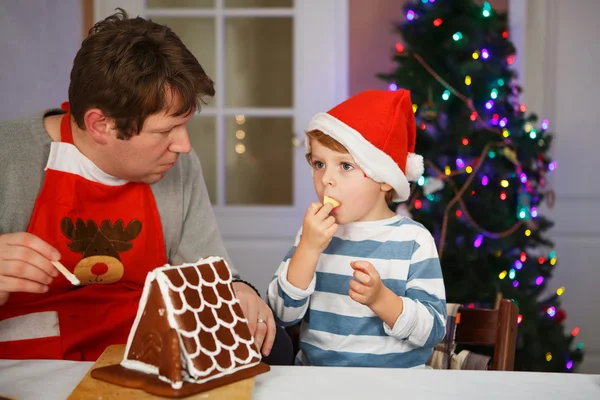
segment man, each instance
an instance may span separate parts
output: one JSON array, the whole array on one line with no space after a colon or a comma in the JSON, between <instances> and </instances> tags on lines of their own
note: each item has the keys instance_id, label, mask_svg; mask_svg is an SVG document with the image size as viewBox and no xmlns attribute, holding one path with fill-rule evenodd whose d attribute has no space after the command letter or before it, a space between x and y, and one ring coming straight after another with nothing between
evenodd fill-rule
<instances>
[{"instance_id":1,"label":"man","mask_svg":"<svg viewBox=\"0 0 600 400\"><path fill-rule=\"evenodd\" d=\"M68 102L59 110L52 110L27 118L0 123L0 283L0 358L48 358L94 361L110 344L125 343L134 317L147 273L162 265L197 261L200 257L215 256L228 257L220 237L205 185L199 161L191 148L186 125L200 106L202 99L215 93L213 83L193 55L169 28L140 18L130 19L123 10L94 25L77 54L72 67ZM279 364L292 363L291 343L285 332L276 326L270 309L251 285L239 279L239 273L232 267L235 290L249 323L250 329L267 362ZM51 264L58 260L77 277L82 285L74 287Z\"/></svg>"}]
</instances>

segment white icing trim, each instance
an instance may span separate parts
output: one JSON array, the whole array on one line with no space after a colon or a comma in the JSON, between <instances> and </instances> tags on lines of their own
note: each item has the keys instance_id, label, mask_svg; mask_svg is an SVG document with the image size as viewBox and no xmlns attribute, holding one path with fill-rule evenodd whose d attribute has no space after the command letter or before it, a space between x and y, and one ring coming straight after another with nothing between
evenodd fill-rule
<instances>
[{"instance_id":1,"label":"white icing trim","mask_svg":"<svg viewBox=\"0 0 600 400\"><path fill-rule=\"evenodd\" d=\"M196 326L196 330L192 332L184 331L180 331L179 334L184 337L188 338L192 338L197 337L200 332L202 326L196 313L197 312L193 312L194 316L196 320L197 325Z\"/></svg>"},{"instance_id":2,"label":"white icing trim","mask_svg":"<svg viewBox=\"0 0 600 400\"><path fill-rule=\"evenodd\" d=\"M189 361L188 358L193 358L197 357L200 353L201 352L201 348L200 343L198 337L194 337L195 347L196 345L196 351L192 354L187 353L187 350L183 349L179 350L183 353L187 354L189 356L186 358L184 357L186 361L186 363Z\"/></svg>"},{"instance_id":3,"label":"white icing trim","mask_svg":"<svg viewBox=\"0 0 600 400\"><path fill-rule=\"evenodd\" d=\"M307 130L309 131L318 130L332 137L346 148L352 156L354 160L367 176L377 182L390 184L395 191L395 196L394 201L404 201L408 199L410 195L410 186L404 172L390 156L372 144L357 131L338 119L327 113L319 113L309 122ZM306 140L307 150L310 150L310 140Z\"/></svg>"},{"instance_id":4,"label":"white icing trim","mask_svg":"<svg viewBox=\"0 0 600 400\"><path fill-rule=\"evenodd\" d=\"M214 263L211 263L211 266L215 275L215 286L220 283L221 284L226 284L230 283L232 279L230 270L228 268L229 274L229 275L228 279L224 280L220 278L219 274L217 272L216 267L214 267Z\"/></svg>"},{"instance_id":5,"label":"white icing trim","mask_svg":"<svg viewBox=\"0 0 600 400\"><path fill-rule=\"evenodd\" d=\"M158 375L158 371L159 371L158 367L135 360L130 360L128 359L121 362L121 366L129 369L133 369L145 373Z\"/></svg>"},{"instance_id":6,"label":"white icing trim","mask_svg":"<svg viewBox=\"0 0 600 400\"><path fill-rule=\"evenodd\" d=\"M235 325L237 322L237 320L234 314L233 313L233 309L232 311L230 307L230 311L233 317L233 321L231 323L227 323L227 322L222 320L218 318L218 315L214 308L213 310L212 308L213 315L215 316L215 318L219 320L220 324L228 329L232 329Z\"/></svg>"},{"instance_id":7,"label":"white icing trim","mask_svg":"<svg viewBox=\"0 0 600 400\"><path fill-rule=\"evenodd\" d=\"M240 346L240 341L236 340L235 341L235 342L233 345L229 346L224 343L220 342L220 347L229 351L232 351L236 349ZM235 339L235 337L233 338Z\"/></svg>"},{"instance_id":8,"label":"white icing trim","mask_svg":"<svg viewBox=\"0 0 600 400\"><path fill-rule=\"evenodd\" d=\"M232 357L241 364L245 364L249 363L252 358L254 357L253 355L249 353L248 357L246 359L242 360L236 357L232 350Z\"/></svg>"},{"instance_id":9,"label":"white icing trim","mask_svg":"<svg viewBox=\"0 0 600 400\"><path fill-rule=\"evenodd\" d=\"M253 367L259 364L260 360L253 363L239 366L234 369L230 368L221 372L204 379L192 378L188 381L195 383L204 383L209 381L215 379L225 376L237 371ZM210 370L211 374L215 368L218 364L214 361L213 365ZM193 370L199 372L193 366L192 367Z\"/></svg>"},{"instance_id":10,"label":"white icing trim","mask_svg":"<svg viewBox=\"0 0 600 400\"><path fill-rule=\"evenodd\" d=\"M183 381L172 382L171 380L161 375L159 375L158 378L162 381L170 384L171 387L176 390L179 389L183 386Z\"/></svg>"},{"instance_id":11,"label":"white icing trim","mask_svg":"<svg viewBox=\"0 0 600 400\"><path fill-rule=\"evenodd\" d=\"M60 142L52 142L50 148L50 153L45 170L49 169L74 174L82 177L90 181L100 183L109 186L121 186L127 184L127 180L121 179L105 173L86 157L72 144Z\"/></svg>"},{"instance_id":12,"label":"white icing trim","mask_svg":"<svg viewBox=\"0 0 600 400\"><path fill-rule=\"evenodd\" d=\"M138 307L138 310L133 324L130 330L126 346L123 360L120 365L126 366L122 363L129 361L133 361L127 358L132 343L140 321L143 315L151 287L151 283L155 280L156 273L154 269L147 275L143 290Z\"/></svg>"},{"instance_id":13,"label":"white icing trim","mask_svg":"<svg viewBox=\"0 0 600 400\"><path fill-rule=\"evenodd\" d=\"M162 271L157 271L156 280L160 289L166 307L167 313L167 319L169 323L169 326L179 332L178 326L173 314L182 314L185 310L185 302L183 302L182 309L184 311L179 310L175 310L170 298L169 293L169 287L167 282L168 280Z\"/></svg>"}]
</instances>

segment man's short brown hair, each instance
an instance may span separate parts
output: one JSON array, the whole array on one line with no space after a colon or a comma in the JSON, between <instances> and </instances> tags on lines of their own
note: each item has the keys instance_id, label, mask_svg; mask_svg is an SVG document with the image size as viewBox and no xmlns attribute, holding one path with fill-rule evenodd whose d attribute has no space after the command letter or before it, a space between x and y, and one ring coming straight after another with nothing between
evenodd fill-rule
<instances>
[{"instance_id":1,"label":"man's short brown hair","mask_svg":"<svg viewBox=\"0 0 600 400\"><path fill-rule=\"evenodd\" d=\"M349 154L349 152L346 147L330 136L318 130L315 130L306 132L307 140L314 140L330 150L340 153ZM385 198L386 204L392 204L395 193L393 189L389 190L391 191L386 192ZM309 163L311 163L311 153L306 155L306 156Z\"/></svg>"},{"instance_id":2,"label":"man's short brown hair","mask_svg":"<svg viewBox=\"0 0 600 400\"><path fill-rule=\"evenodd\" d=\"M175 116L186 115L199 109L204 96L215 96L214 84L195 57L170 28L139 17L130 19L124 10L118 9L120 11L93 25L75 58L70 78L69 99L71 112L77 124L81 129L85 129L84 118L86 111L92 108L99 108L105 116L115 120L119 138L128 139L140 132L147 117L164 110ZM177 99L178 108L169 109L168 99Z\"/></svg>"}]
</instances>

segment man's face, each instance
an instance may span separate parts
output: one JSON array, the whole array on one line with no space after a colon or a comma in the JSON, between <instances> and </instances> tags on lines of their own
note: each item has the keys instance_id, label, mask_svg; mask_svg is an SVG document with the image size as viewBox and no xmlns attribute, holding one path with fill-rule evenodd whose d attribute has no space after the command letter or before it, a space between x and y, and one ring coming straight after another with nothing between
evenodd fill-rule
<instances>
[{"instance_id":1,"label":"man's face","mask_svg":"<svg viewBox=\"0 0 600 400\"><path fill-rule=\"evenodd\" d=\"M116 131L111 135L103 156L109 161L110 169L107 173L132 182L140 182L150 184L156 183L164 177L169 169L173 167L180 153L188 153L192 150L187 130L187 124L193 116L193 112L183 116L170 116L165 110L147 118L139 134L135 135L128 140L117 139Z\"/></svg>"}]
</instances>

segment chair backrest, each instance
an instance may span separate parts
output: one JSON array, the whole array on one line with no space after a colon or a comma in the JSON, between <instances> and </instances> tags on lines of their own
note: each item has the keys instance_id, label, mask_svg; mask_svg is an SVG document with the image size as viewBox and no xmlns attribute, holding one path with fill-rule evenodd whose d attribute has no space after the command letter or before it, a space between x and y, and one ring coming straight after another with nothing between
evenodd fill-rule
<instances>
[{"instance_id":1,"label":"chair backrest","mask_svg":"<svg viewBox=\"0 0 600 400\"><path fill-rule=\"evenodd\" d=\"M457 314L456 320L455 343L462 344L480 346L494 346L494 354L492 361L491 369L495 370L510 371L514 370L514 361L516 348L517 328L517 322L519 310L514 302L508 299L504 299L500 301L498 309L482 309L461 307Z\"/></svg>"}]
</instances>

